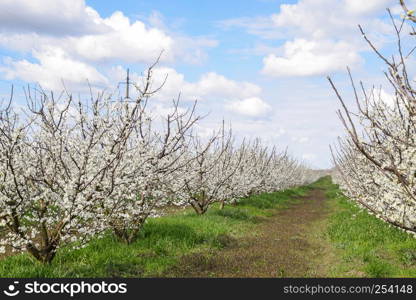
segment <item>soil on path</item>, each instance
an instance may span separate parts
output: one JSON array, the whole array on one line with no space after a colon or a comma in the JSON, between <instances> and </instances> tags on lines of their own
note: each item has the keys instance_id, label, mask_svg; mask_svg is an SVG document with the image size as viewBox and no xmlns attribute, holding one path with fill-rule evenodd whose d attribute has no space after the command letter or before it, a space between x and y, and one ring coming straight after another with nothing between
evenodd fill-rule
<instances>
[{"instance_id":1,"label":"soil on path","mask_svg":"<svg viewBox=\"0 0 416 300\"><path fill-rule=\"evenodd\" d=\"M174 270L174 276L181 277L320 277L325 276L326 270L325 264L321 264L322 257L328 255L323 236L325 221L329 213L326 203L327 198L322 190L314 189L298 203L291 205L288 209L279 210L271 217L256 227L256 231L252 236L244 238L238 241L237 245L213 253L195 254L183 257L181 263Z\"/></svg>"}]
</instances>

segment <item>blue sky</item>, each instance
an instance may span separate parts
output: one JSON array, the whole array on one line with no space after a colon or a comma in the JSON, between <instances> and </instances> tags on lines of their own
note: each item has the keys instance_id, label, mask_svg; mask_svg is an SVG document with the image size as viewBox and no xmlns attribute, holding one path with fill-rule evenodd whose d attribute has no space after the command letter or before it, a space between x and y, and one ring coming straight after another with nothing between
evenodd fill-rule
<instances>
[{"instance_id":1,"label":"blue sky","mask_svg":"<svg viewBox=\"0 0 416 300\"><path fill-rule=\"evenodd\" d=\"M72 92L85 92L86 78L98 89L112 86L123 78L126 68L131 68L134 79L139 79L141 71L152 62L163 48L164 54L155 74L157 81L169 74L168 83L153 101L155 110L165 111L170 100L181 92L185 105L198 98L200 114L210 113L198 128L202 135L220 125L222 118L229 122L239 139L260 137L268 144L284 149L287 145L291 153L314 167L325 168L331 165L328 147L343 131L335 114L338 104L326 79L330 74L351 103L351 94L345 71L347 65L351 67L355 77L369 84L383 84L383 95L387 100L391 96L381 74L383 67L371 52L358 32L357 24L361 24L378 47L387 53L392 50L394 39L385 8L390 7L395 17L401 14L396 0L235 0L223 1L159 0L153 1L131 0L118 1L100 0L5 0L0 2L0 95L6 97L12 83L19 87L28 84L39 84L46 89L62 90L62 80ZM408 0L409 6L416 6L415 0Z\"/></svg>"}]
</instances>

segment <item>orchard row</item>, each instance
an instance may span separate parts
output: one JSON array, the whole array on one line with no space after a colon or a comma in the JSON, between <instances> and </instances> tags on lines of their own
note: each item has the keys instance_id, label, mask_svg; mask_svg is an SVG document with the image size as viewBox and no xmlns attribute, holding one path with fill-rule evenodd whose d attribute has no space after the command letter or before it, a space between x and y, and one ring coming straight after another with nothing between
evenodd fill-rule
<instances>
[{"instance_id":1,"label":"orchard row","mask_svg":"<svg viewBox=\"0 0 416 300\"><path fill-rule=\"evenodd\" d=\"M92 239L111 231L123 242L131 243L136 240L143 225L148 218L160 215L161 209L172 206L191 206L197 214L204 214L214 202L222 207L249 195L275 191L311 182L316 178L313 172L283 152L267 148L258 140L236 142L231 130L222 125L208 137L202 138L195 129L201 118L196 114L196 104L183 109L178 101L174 101L168 114L161 118L149 110L149 103L161 87L152 87L152 66L147 71L142 82L130 85L135 88L123 97L118 93L100 93L88 100L74 99L71 94L65 92L58 96L39 89L26 90L27 109L13 104L13 97L1 106L0 115L0 246L3 251L28 252L38 260L45 263L51 262L58 250L63 247L83 247Z\"/></svg>"}]
</instances>

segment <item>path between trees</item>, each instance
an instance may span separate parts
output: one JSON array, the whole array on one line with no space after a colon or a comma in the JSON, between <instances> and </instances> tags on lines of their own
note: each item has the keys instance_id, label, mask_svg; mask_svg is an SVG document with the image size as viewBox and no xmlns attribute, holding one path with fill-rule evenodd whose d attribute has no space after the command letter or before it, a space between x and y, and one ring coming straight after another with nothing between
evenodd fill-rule
<instances>
[{"instance_id":1,"label":"path between trees","mask_svg":"<svg viewBox=\"0 0 416 300\"><path fill-rule=\"evenodd\" d=\"M288 208L279 210L271 217L256 227L255 233L249 237L240 239L236 245L221 250L214 253L195 254L183 257L181 262L174 272L175 276L182 277L324 277L329 267L331 254L324 239L325 223L330 212L326 204L327 199L323 190L313 189L300 202L293 204Z\"/></svg>"}]
</instances>

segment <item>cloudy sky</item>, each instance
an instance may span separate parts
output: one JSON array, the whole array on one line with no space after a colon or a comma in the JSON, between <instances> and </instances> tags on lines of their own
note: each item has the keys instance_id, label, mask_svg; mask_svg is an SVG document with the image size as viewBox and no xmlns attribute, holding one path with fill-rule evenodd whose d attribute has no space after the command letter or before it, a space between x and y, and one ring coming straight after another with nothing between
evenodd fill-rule
<instances>
[{"instance_id":1,"label":"cloudy sky","mask_svg":"<svg viewBox=\"0 0 416 300\"><path fill-rule=\"evenodd\" d=\"M200 113L210 113L198 127L202 134L219 125L224 117L238 137L260 137L264 142L282 149L288 146L289 151L312 166L324 168L330 166L329 144L334 143L337 136L342 135L342 128L335 114L338 104L326 79L329 74L348 98L350 91L346 75L346 65L350 66L356 78L368 84L383 84L382 73L383 67L364 43L356 24L361 24L377 46L388 54L394 44L391 24L386 12L388 6L399 16L398 0L203 0L122 0L0 0L0 96L5 98L12 84L22 87L28 84L39 84L45 89L60 90L64 85L74 93L85 91L87 79L96 88L106 88L123 80L126 68L130 69L136 79L145 67L153 62L163 48L164 53L155 73L156 80L161 80L168 73L168 80L163 89L152 101L162 112L180 92L184 102L198 99ZM408 0L409 7L416 7L416 2Z\"/></svg>"}]
</instances>

